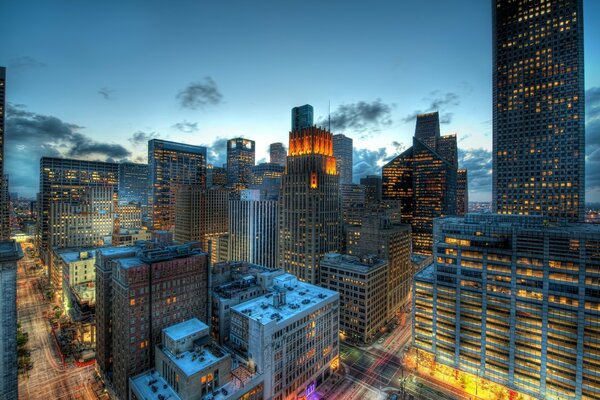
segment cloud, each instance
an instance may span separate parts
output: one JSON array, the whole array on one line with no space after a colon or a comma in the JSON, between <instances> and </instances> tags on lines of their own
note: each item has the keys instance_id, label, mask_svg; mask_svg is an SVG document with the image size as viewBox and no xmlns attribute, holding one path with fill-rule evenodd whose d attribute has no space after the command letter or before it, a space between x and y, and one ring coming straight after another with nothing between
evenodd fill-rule
<instances>
[{"instance_id":1,"label":"cloud","mask_svg":"<svg viewBox=\"0 0 600 400\"><path fill-rule=\"evenodd\" d=\"M187 133L192 133L198 131L198 124L196 123L192 123L185 120L183 122L179 122L173 125L172 127L182 132Z\"/></svg>"},{"instance_id":2,"label":"cloud","mask_svg":"<svg viewBox=\"0 0 600 400\"><path fill-rule=\"evenodd\" d=\"M402 152L405 147L401 142L393 141L390 146L378 148L377 150L363 149L353 148L353 175L358 183L362 177L369 175L381 175L381 167Z\"/></svg>"},{"instance_id":3,"label":"cloud","mask_svg":"<svg viewBox=\"0 0 600 400\"><path fill-rule=\"evenodd\" d=\"M151 132L137 131L128 140L133 146L137 146L146 144L150 140L159 138L159 134L155 132Z\"/></svg>"},{"instance_id":4,"label":"cloud","mask_svg":"<svg viewBox=\"0 0 600 400\"><path fill-rule=\"evenodd\" d=\"M383 103L380 98L370 103L363 101L351 104L341 104L331 115L331 129L334 131L343 131L348 130L362 132L369 130L373 130L377 131L380 126L388 126L392 124L391 111L393 106ZM320 126L328 126L329 122L329 118L321 118L318 123Z\"/></svg>"},{"instance_id":5,"label":"cloud","mask_svg":"<svg viewBox=\"0 0 600 400\"><path fill-rule=\"evenodd\" d=\"M586 90L586 169L586 191L596 197L587 200L596 201L600 200L600 87L594 87Z\"/></svg>"},{"instance_id":6,"label":"cloud","mask_svg":"<svg viewBox=\"0 0 600 400\"><path fill-rule=\"evenodd\" d=\"M223 138L217 137L212 143L207 145L202 145L207 148L207 161L213 165L219 167L226 163L227 159L227 139Z\"/></svg>"},{"instance_id":7,"label":"cloud","mask_svg":"<svg viewBox=\"0 0 600 400\"><path fill-rule=\"evenodd\" d=\"M114 98L113 93L114 95L115 91L111 89L104 87L97 91L98 95L99 94L106 100L113 100Z\"/></svg>"},{"instance_id":8,"label":"cloud","mask_svg":"<svg viewBox=\"0 0 600 400\"><path fill-rule=\"evenodd\" d=\"M182 108L188 108L193 110L202 109L210 105L217 105L222 102L223 96L220 92L215 82L212 78L208 76L204 78L204 83L200 82L192 82L184 89L178 93L177 98Z\"/></svg>"},{"instance_id":9,"label":"cloud","mask_svg":"<svg viewBox=\"0 0 600 400\"><path fill-rule=\"evenodd\" d=\"M440 94L438 90L430 92L429 96L423 99L424 100L429 102L429 106L424 110L416 110L405 116L402 120L405 124L411 122L420 114L437 111L440 112L440 124L448 124L452 121L453 113L447 112L448 107L458 106L460 103L460 98L458 94L452 92L448 92L444 94Z\"/></svg>"},{"instance_id":10,"label":"cloud","mask_svg":"<svg viewBox=\"0 0 600 400\"><path fill-rule=\"evenodd\" d=\"M482 148L476 149L468 149L466 150L458 148L458 162L460 168L466 168L468 171L468 186L469 192L480 192L489 196L492 191L492 155L491 151Z\"/></svg>"},{"instance_id":11,"label":"cloud","mask_svg":"<svg viewBox=\"0 0 600 400\"><path fill-rule=\"evenodd\" d=\"M48 65L29 56L22 56L20 57L14 58L10 61L9 66L10 69L16 69L37 68L42 68Z\"/></svg>"},{"instance_id":12,"label":"cloud","mask_svg":"<svg viewBox=\"0 0 600 400\"><path fill-rule=\"evenodd\" d=\"M42 156L61 157L76 157L81 159L98 160L114 160L125 159L131 155L130 151L118 144L98 142L80 132L85 128L76 124L63 121L56 117L27 111L24 106L7 103L6 118L6 139L5 143L6 151L6 169L10 176L11 189L29 195L35 194L38 189L39 167L39 160Z\"/></svg>"}]
</instances>

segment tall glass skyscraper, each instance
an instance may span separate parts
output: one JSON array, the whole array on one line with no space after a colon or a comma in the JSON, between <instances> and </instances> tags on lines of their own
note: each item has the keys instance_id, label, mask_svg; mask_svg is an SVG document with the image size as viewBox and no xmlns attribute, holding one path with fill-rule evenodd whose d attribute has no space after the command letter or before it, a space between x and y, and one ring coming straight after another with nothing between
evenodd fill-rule
<instances>
[{"instance_id":1,"label":"tall glass skyscraper","mask_svg":"<svg viewBox=\"0 0 600 400\"><path fill-rule=\"evenodd\" d=\"M142 219L145 223L148 219L148 164L128 163L121 163L119 166L119 183L118 188L119 204L135 203L140 204L142 215Z\"/></svg>"},{"instance_id":2,"label":"tall glass skyscraper","mask_svg":"<svg viewBox=\"0 0 600 400\"><path fill-rule=\"evenodd\" d=\"M252 140L241 138L229 139L227 143L227 166L228 186L247 188L250 183L251 177L251 169L255 164L255 142Z\"/></svg>"},{"instance_id":3,"label":"tall glass skyscraper","mask_svg":"<svg viewBox=\"0 0 600 400\"><path fill-rule=\"evenodd\" d=\"M583 221L585 198L584 66L583 27L583 0L546 1L542 0L494 0L493 5L493 194L494 209L501 214L545 215L550 219L565 219L569 221Z\"/></svg>"},{"instance_id":4,"label":"tall glass skyscraper","mask_svg":"<svg viewBox=\"0 0 600 400\"><path fill-rule=\"evenodd\" d=\"M271 143L269 148L270 152L270 163L278 164L282 166L286 165L287 152L283 144L283 143L278 142L276 143Z\"/></svg>"},{"instance_id":5,"label":"tall glass skyscraper","mask_svg":"<svg viewBox=\"0 0 600 400\"><path fill-rule=\"evenodd\" d=\"M175 194L180 185L193 185L205 189L206 181L206 147L196 146L162 140L154 139L149 141L148 146L149 180L150 187L149 206L152 227L156 230L162 230L173 231L175 226L175 211L176 201Z\"/></svg>"},{"instance_id":6,"label":"tall glass skyscraper","mask_svg":"<svg viewBox=\"0 0 600 400\"><path fill-rule=\"evenodd\" d=\"M297 131L301 129L313 126L313 107L308 104L301 106L292 108L291 113L291 131Z\"/></svg>"},{"instance_id":7,"label":"tall glass skyscraper","mask_svg":"<svg viewBox=\"0 0 600 400\"><path fill-rule=\"evenodd\" d=\"M342 134L333 135L333 148L334 156L336 159L337 167L340 177L340 184L352 184L353 178L353 140L350 138Z\"/></svg>"}]
</instances>

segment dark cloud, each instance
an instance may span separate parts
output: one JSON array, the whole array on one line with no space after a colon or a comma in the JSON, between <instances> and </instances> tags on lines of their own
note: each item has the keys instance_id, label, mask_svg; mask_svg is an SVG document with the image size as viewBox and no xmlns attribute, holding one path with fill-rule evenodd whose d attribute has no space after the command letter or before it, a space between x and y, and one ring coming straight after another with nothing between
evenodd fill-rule
<instances>
[{"instance_id":1,"label":"dark cloud","mask_svg":"<svg viewBox=\"0 0 600 400\"><path fill-rule=\"evenodd\" d=\"M207 148L207 154L208 162L215 166L221 167L226 163L227 157L226 153L227 151L227 139L223 138L217 137L212 143L207 145L202 145Z\"/></svg>"},{"instance_id":2,"label":"dark cloud","mask_svg":"<svg viewBox=\"0 0 600 400\"><path fill-rule=\"evenodd\" d=\"M192 133L198 131L198 124L196 123L192 123L185 120L183 122L179 122L173 125L172 127L182 132L187 133Z\"/></svg>"},{"instance_id":3,"label":"dark cloud","mask_svg":"<svg viewBox=\"0 0 600 400\"><path fill-rule=\"evenodd\" d=\"M452 121L453 113L447 112L448 107L458 106L460 103L460 98L458 94L452 92L448 92L444 94L440 94L437 90L430 93L429 97L422 99L429 102L429 106L424 110L416 110L406 116L401 120L406 123L411 122L420 114L437 111L440 112L440 124L448 124Z\"/></svg>"},{"instance_id":4,"label":"dark cloud","mask_svg":"<svg viewBox=\"0 0 600 400\"><path fill-rule=\"evenodd\" d=\"M204 82L192 82L184 89L178 93L177 98L179 100L181 107L192 109L194 110L203 108L210 105L216 105L222 103L223 96L220 92L214 80L210 77L205 77Z\"/></svg>"},{"instance_id":5,"label":"dark cloud","mask_svg":"<svg viewBox=\"0 0 600 400\"><path fill-rule=\"evenodd\" d=\"M85 159L106 161L107 159L116 160L127 158L132 154L122 145L98 142L81 133L84 128L76 124L66 122L56 117L27 111L23 105L15 105L8 103L7 108L5 132L6 136L6 169L10 176L11 189L32 196L38 189L39 167L39 160L42 156L63 157L74 157Z\"/></svg>"},{"instance_id":6,"label":"dark cloud","mask_svg":"<svg viewBox=\"0 0 600 400\"><path fill-rule=\"evenodd\" d=\"M381 167L391 160L403 151L405 147L402 143L395 141L388 147L382 147L376 150L363 149L353 148L353 176L355 177L357 182L362 178L368 175L381 175Z\"/></svg>"},{"instance_id":7,"label":"dark cloud","mask_svg":"<svg viewBox=\"0 0 600 400\"><path fill-rule=\"evenodd\" d=\"M97 93L100 95L106 100L113 100L114 98L113 94L114 94L115 91L111 89L104 87L97 91Z\"/></svg>"},{"instance_id":8,"label":"dark cloud","mask_svg":"<svg viewBox=\"0 0 600 400\"><path fill-rule=\"evenodd\" d=\"M384 104L380 98L370 103L362 101L351 104L341 104L331 115L331 129L334 131L343 131L347 130L359 132L363 132L367 130L373 131L377 131L380 126L389 126L392 122L391 115L392 105ZM329 123L329 118L321 118L317 124L327 127Z\"/></svg>"},{"instance_id":9,"label":"dark cloud","mask_svg":"<svg viewBox=\"0 0 600 400\"><path fill-rule=\"evenodd\" d=\"M481 192L489 195L492 191L492 155L491 151L480 148L481 149L468 149L466 150L458 148L459 166L461 168L466 168L468 171L468 184L469 192Z\"/></svg>"},{"instance_id":10,"label":"dark cloud","mask_svg":"<svg viewBox=\"0 0 600 400\"><path fill-rule=\"evenodd\" d=\"M35 68L39 68L46 67L46 64L29 56L22 56L20 57L14 58L10 61L9 66L10 69L18 69Z\"/></svg>"},{"instance_id":11,"label":"dark cloud","mask_svg":"<svg viewBox=\"0 0 600 400\"><path fill-rule=\"evenodd\" d=\"M138 131L133 134L131 138L128 139L130 143L134 146L138 146L147 144L148 140L155 139L159 138L159 134L155 132L150 132Z\"/></svg>"}]
</instances>

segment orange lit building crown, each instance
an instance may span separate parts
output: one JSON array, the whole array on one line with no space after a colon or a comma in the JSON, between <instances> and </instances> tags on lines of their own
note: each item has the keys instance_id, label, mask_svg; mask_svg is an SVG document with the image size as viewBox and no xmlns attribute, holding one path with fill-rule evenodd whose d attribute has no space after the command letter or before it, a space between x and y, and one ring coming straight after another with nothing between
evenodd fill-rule
<instances>
[{"instance_id":1,"label":"orange lit building crown","mask_svg":"<svg viewBox=\"0 0 600 400\"><path fill-rule=\"evenodd\" d=\"M296 131L290 132L289 147L289 155L294 156L312 154L318 154L328 156L333 156L333 142L332 133L323 129L315 127L311 127Z\"/></svg>"}]
</instances>

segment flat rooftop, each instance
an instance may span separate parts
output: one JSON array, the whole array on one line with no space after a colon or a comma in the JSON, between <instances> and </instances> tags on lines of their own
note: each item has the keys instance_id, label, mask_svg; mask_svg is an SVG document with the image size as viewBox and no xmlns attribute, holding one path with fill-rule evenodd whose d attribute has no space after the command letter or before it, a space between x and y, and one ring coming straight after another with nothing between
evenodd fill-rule
<instances>
[{"instance_id":1,"label":"flat rooftop","mask_svg":"<svg viewBox=\"0 0 600 400\"><path fill-rule=\"evenodd\" d=\"M387 265L387 261L373 257L362 258L351 255L346 255L335 253L330 253L325 255L320 265L333 266L342 269L365 274L368 273L374 269ZM372 260L372 262L366 261L368 260Z\"/></svg>"},{"instance_id":2,"label":"flat rooftop","mask_svg":"<svg viewBox=\"0 0 600 400\"><path fill-rule=\"evenodd\" d=\"M207 325L196 318L192 318L183 322L173 325L163 329L163 333L170 337L172 340L177 341L194 334L202 331L208 329Z\"/></svg>"},{"instance_id":3,"label":"flat rooftop","mask_svg":"<svg viewBox=\"0 0 600 400\"><path fill-rule=\"evenodd\" d=\"M132 268L133 267L137 267L142 266L147 264L138 257L129 257L127 258L122 258L117 260L116 262L122 267L126 269Z\"/></svg>"},{"instance_id":4,"label":"flat rooftop","mask_svg":"<svg viewBox=\"0 0 600 400\"><path fill-rule=\"evenodd\" d=\"M417 280L424 280L431 281L435 278L434 273L434 264L432 263L422 269L416 274L415 275L414 279Z\"/></svg>"},{"instance_id":5,"label":"flat rooftop","mask_svg":"<svg viewBox=\"0 0 600 400\"><path fill-rule=\"evenodd\" d=\"M130 379L131 383L137 390L144 400L157 400L161 399L178 400L182 400L173 389L167 383L157 371L151 370Z\"/></svg>"},{"instance_id":6,"label":"flat rooftop","mask_svg":"<svg viewBox=\"0 0 600 400\"><path fill-rule=\"evenodd\" d=\"M174 364L178 366L185 375L189 377L225 358L228 355L215 346L207 346L197 351L186 351L175 355L163 347L163 352Z\"/></svg>"},{"instance_id":7,"label":"flat rooftop","mask_svg":"<svg viewBox=\"0 0 600 400\"><path fill-rule=\"evenodd\" d=\"M60 258L67 263L71 263L76 261L85 260L90 260L94 259L96 254L94 250L75 250L69 252L59 253ZM81 258L82 253L87 254L87 257Z\"/></svg>"},{"instance_id":8,"label":"flat rooftop","mask_svg":"<svg viewBox=\"0 0 600 400\"><path fill-rule=\"evenodd\" d=\"M274 278L274 292L272 292L232 307L231 309L261 323L262 325L266 325L274 320L282 322L304 312L327 299L338 295L337 292L333 291L314 285L299 281L296 276L287 273ZM274 297L278 291L284 292L286 297L286 303L277 307L273 306Z\"/></svg>"},{"instance_id":9,"label":"flat rooftop","mask_svg":"<svg viewBox=\"0 0 600 400\"><path fill-rule=\"evenodd\" d=\"M111 247L99 248L95 250L99 252L103 255L106 256L111 256L128 253L130 252L134 252L139 248L135 246L130 246L118 247L114 246L116 247Z\"/></svg>"},{"instance_id":10,"label":"flat rooftop","mask_svg":"<svg viewBox=\"0 0 600 400\"><path fill-rule=\"evenodd\" d=\"M23 254L20 244L12 240L7 240L3 241L0 241L0 261L16 261L22 258Z\"/></svg>"}]
</instances>

